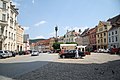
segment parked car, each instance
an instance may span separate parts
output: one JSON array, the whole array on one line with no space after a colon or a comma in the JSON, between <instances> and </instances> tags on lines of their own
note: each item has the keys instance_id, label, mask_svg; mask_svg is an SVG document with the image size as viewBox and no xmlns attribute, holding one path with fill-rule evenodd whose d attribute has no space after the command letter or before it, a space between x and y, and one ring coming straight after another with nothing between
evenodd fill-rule
<instances>
[{"instance_id":1,"label":"parked car","mask_svg":"<svg viewBox=\"0 0 120 80\"><path fill-rule=\"evenodd\" d=\"M7 51L1 50L0 51L0 59L3 58L7 58L8 56Z\"/></svg>"},{"instance_id":2,"label":"parked car","mask_svg":"<svg viewBox=\"0 0 120 80\"><path fill-rule=\"evenodd\" d=\"M111 51L108 49L103 49L104 54L105 53L109 53Z\"/></svg>"},{"instance_id":3,"label":"parked car","mask_svg":"<svg viewBox=\"0 0 120 80\"><path fill-rule=\"evenodd\" d=\"M111 54L119 54L120 52L120 48L111 48L110 51Z\"/></svg>"},{"instance_id":4,"label":"parked car","mask_svg":"<svg viewBox=\"0 0 120 80\"><path fill-rule=\"evenodd\" d=\"M21 55L25 54L25 52L23 51L19 51L18 54Z\"/></svg>"},{"instance_id":5,"label":"parked car","mask_svg":"<svg viewBox=\"0 0 120 80\"><path fill-rule=\"evenodd\" d=\"M8 57L12 57L12 52L7 50L6 52L8 55Z\"/></svg>"},{"instance_id":6,"label":"parked car","mask_svg":"<svg viewBox=\"0 0 120 80\"><path fill-rule=\"evenodd\" d=\"M62 53L59 53L60 58L75 58L76 52L76 50L65 50L64 53L60 54ZM79 56L83 56L81 57L85 56L84 52L79 51Z\"/></svg>"},{"instance_id":7,"label":"parked car","mask_svg":"<svg viewBox=\"0 0 120 80\"><path fill-rule=\"evenodd\" d=\"M32 51L31 56L39 56L39 52L37 51Z\"/></svg>"},{"instance_id":8,"label":"parked car","mask_svg":"<svg viewBox=\"0 0 120 80\"><path fill-rule=\"evenodd\" d=\"M17 54L13 51L11 51L12 55L12 57L15 57L16 55Z\"/></svg>"},{"instance_id":9,"label":"parked car","mask_svg":"<svg viewBox=\"0 0 120 80\"><path fill-rule=\"evenodd\" d=\"M104 52L104 49L98 49L97 52L100 53Z\"/></svg>"}]
</instances>

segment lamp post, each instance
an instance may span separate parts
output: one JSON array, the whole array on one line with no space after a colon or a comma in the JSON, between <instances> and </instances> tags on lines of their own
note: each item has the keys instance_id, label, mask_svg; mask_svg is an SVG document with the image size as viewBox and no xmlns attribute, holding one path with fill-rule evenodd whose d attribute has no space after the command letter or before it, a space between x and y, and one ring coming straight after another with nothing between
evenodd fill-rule
<instances>
[{"instance_id":1,"label":"lamp post","mask_svg":"<svg viewBox=\"0 0 120 80\"><path fill-rule=\"evenodd\" d=\"M56 33L56 37L55 42L59 41L57 40L57 36L58 26L56 26L55 29Z\"/></svg>"}]
</instances>

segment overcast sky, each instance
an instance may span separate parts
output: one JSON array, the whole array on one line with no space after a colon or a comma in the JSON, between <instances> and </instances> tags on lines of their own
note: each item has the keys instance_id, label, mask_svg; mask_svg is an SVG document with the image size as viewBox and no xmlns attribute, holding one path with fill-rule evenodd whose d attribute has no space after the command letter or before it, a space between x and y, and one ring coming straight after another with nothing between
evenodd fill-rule
<instances>
[{"instance_id":1,"label":"overcast sky","mask_svg":"<svg viewBox=\"0 0 120 80\"><path fill-rule=\"evenodd\" d=\"M99 21L104 21L117 15L120 14L120 0L13 0L13 4L15 4L19 9L19 13L18 20L19 24L23 26L25 30L25 33L28 33L32 39L35 38L47 38L55 36L55 32L54 28L55 28L57 24L58 27L58 36L61 36L65 34L67 30L71 30L76 29L74 30L82 29L82 31L87 28L91 28L97 25Z\"/></svg>"}]
</instances>

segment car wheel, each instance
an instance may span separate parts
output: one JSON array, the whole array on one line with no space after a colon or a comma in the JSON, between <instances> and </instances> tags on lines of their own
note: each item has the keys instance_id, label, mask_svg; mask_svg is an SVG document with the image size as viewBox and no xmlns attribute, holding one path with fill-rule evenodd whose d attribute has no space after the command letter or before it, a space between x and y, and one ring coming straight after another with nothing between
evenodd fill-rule
<instances>
[{"instance_id":1,"label":"car wheel","mask_svg":"<svg viewBox=\"0 0 120 80\"><path fill-rule=\"evenodd\" d=\"M64 60L65 56L65 55L63 55L62 57Z\"/></svg>"},{"instance_id":2,"label":"car wheel","mask_svg":"<svg viewBox=\"0 0 120 80\"><path fill-rule=\"evenodd\" d=\"M2 56L0 54L0 59L2 59Z\"/></svg>"}]
</instances>

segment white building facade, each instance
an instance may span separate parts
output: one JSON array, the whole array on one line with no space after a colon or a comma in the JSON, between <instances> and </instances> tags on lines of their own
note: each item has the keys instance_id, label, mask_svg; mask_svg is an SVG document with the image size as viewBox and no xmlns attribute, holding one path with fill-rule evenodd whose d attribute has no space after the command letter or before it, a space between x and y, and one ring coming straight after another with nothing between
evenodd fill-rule
<instances>
[{"instance_id":1,"label":"white building facade","mask_svg":"<svg viewBox=\"0 0 120 80\"><path fill-rule=\"evenodd\" d=\"M6 50L15 51L16 49L16 25L18 12L17 10L19 10L15 8L15 5L11 5L13 4L9 1L11 0L0 0L0 49L2 50Z\"/></svg>"},{"instance_id":2,"label":"white building facade","mask_svg":"<svg viewBox=\"0 0 120 80\"><path fill-rule=\"evenodd\" d=\"M120 26L118 27L113 27L109 30L108 35L108 48L115 47L116 48L120 48Z\"/></svg>"},{"instance_id":3,"label":"white building facade","mask_svg":"<svg viewBox=\"0 0 120 80\"><path fill-rule=\"evenodd\" d=\"M64 43L69 42L77 42L75 40L79 35L79 33L78 33L73 30L74 31L67 31L67 32L64 36Z\"/></svg>"}]
</instances>

